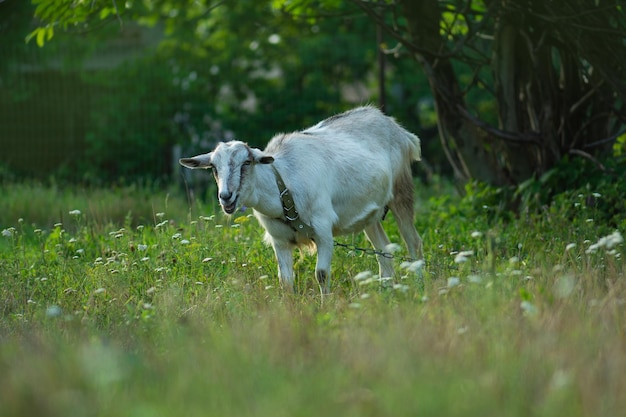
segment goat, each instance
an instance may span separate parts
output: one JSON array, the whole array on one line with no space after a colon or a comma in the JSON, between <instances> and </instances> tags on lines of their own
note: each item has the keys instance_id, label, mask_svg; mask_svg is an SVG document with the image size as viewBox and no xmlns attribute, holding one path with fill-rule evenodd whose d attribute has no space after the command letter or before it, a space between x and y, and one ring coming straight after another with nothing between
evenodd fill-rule
<instances>
[{"instance_id":1,"label":"goat","mask_svg":"<svg viewBox=\"0 0 626 417\"><path fill-rule=\"evenodd\" d=\"M293 251L296 246L313 244L317 251L315 274L323 295L330 291L330 268L335 236L365 231L367 238L377 250L383 251L390 241L383 228L381 222L388 209L392 210L411 258L423 259L422 241L414 226L414 185L411 173L411 160L421 160L420 140L374 107L364 106L333 116L305 130L277 135L270 140L263 152L240 141L221 142L212 152L179 160L180 164L190 169L211 168L218 186L218 199L224 212L231 215L240 205L251 207L256 217L265 230L265 241L273 246L278 265L278 274L282 287L288 291L293 291ZM380 277L393 277L393 265L391 259L377 255Z\"/></svg>"}]
</instances>

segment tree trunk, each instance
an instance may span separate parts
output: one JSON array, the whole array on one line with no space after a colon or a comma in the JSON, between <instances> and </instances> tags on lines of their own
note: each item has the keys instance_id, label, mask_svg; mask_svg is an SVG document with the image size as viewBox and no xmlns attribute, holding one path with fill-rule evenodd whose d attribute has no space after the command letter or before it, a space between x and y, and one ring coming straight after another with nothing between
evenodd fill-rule
<instances>
[{"instance_id":1,"label":"tree trunk","mask_svg":"<svg viewBox=\"0 0 626 417\"><path fill-rule=\"evenodd\" d=\"M439 33L440 12L437 0L406 0L401 3L403 13L406 17L411 43L420 46L421 52L415 52L415 58L422 64L431 87L438 116L438 127L443 148L453 167L457 180L465 182L471 178L497 185L503 185L509 182L498 165L497 154L490 149L497 144L489 134L480 128L467 117L469 113L466 108L463 96L450 59L440 57L446 50L445 41Z\"/></svg>"}]
</instances>

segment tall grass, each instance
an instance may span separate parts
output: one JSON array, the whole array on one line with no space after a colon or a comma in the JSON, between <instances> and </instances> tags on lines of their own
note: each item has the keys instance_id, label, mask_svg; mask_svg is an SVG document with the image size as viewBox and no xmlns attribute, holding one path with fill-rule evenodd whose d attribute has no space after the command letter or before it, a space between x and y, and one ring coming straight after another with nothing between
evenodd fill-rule
<instances>
[{"instance_id":1,"label":"tall grass","mask_svg":"<svg viewBox=\"0 0 626 417\"><path fill-rule=\"evenodd\" d=\"M32 185L13 185L3 190L0 250L0 415L5 416L306 416L431 415L462 416L615 416L626 407L626 293L622 236L608 225L594 224L594 208L581 206L575 218L565 218L555 206L539 216L507 217L494 214L495 208L470 205L441 184L424 191L416 223L425 240L426 264L422 275L397 262L398 277L388 283L365 271L377 271L375 258L336 247L333 263L332 296L321 299L313 277L314 256L296 257L297 295L289 296L279 290L272 251L261 243L262 230L247 212L230 219L199 203L189 207L181 194L133 192L95 190L88 192L40 188L37 193L38 207L27 207L20 201L33 194ZM401 241L391 218L384 223L393 241ZM340 239L367 248L361 235Z\"/></svg>"}]
</instances>

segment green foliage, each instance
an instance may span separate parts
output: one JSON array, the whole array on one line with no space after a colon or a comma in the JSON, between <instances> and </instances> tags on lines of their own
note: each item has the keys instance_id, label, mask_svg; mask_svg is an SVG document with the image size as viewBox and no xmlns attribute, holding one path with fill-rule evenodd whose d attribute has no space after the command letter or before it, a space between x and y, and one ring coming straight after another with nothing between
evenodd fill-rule
<instances>
[{"instance_id":1,"label":"green foliage","mask_svg":"<svg viewBox=\"0 0 626 417\"><path fill-rule=\"evenodd\" d=\"M180 132L176 131L173 121L175 113L183 107L178 88L171 83L173 78L172 69L154 56L149 56L144 59L124 65L117 69L92 75L84 81L100 92L93 106L86 134L85 158L76 162L84 177L96 182L135 181L157 181L170 175L172 162L170 151L176 139L180 139Z\"/></svg>"}]
</instances>

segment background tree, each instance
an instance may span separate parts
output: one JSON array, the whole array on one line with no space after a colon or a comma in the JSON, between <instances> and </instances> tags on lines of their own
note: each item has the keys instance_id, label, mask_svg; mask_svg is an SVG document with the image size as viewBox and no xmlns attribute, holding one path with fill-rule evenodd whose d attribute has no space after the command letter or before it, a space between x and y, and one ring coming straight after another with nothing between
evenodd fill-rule
<instances>
[{"instance_id":1,"label":"background tree","mask_svg":"<svg viewBox=\"0 0 626 417\"><path fill-rule=\"evenodd\" d=\"M441 141L457 177L463 180L474 178L498 185L519 183L535 175L541 176L565 156L574 155L590 158L607 150L624 131L626 120L626 15L623 2L616 0L485 0L456 0L450 1L426 0L370 1L350 0L375 21L421 64L429 81L436 105ZM473 106L473 95L489 93L495 102L494 114ZM464 68L471 69L472 77L460 77Z\"/></svg>"},{"instance_id":2,"label":"background tree","mask_svg":"<svg viewBox=\"0 0 626 417\"><path fill-rule=\"evenodd\" d=\"M302 48L305 32L321 28L329 17L367 15L394 41L379 46L394 56L408 55L421 64L433 97L442 146L458 180L478 179L494 185L519 184L530 178L542 176L570 155L593 159L606 153L616 141L624 142L626 83L626 16L622 0L419 0L350 0L351 8L336 0L275 0L271 2L174 2L167 0L126 3L122 11L115 0L96 0L68 5L60 0L32 0L38 5L36 14L45 23L30 35L39 42L44 43L56 28L67 29L73 26L93 24L94 19L164 20L168 34L185 33L192 36L175 37L178 50L201 54L244 52L243 58L230 59L230 67L219 73L227 77L245 73L259 91L263 83L285 86L284 91L300 91L297 83L314 83L318 92L330 94L337 85L327 78L317 80L306 72L323 66L323 77L333 76L330 60L316 59L308 63L297 54L278 47L272 61L272 34L280 32L281 43L296 49ZM304 110L316 118L328 96L319 95L320 100L300 100L314 107ZM280 62L289 71L276 78L258 76L272 72L272 63ZM353 46L342 49L338 40L325 45L325 53L354 51ZM247 83L236 83L235 96L240 104L246 93ZM288 67L299 60L302 71L299 76ZM251 15L254 10L252 24L239 24L242 17ZM216 36L225 27L230 27L229 36ZM256 48L242 48L242 41L255 44ZM269 99L265 104L269 110L274 105ZM254 55L260 50L264 59ZM357 64L355 73L363 74Z\"/></svg>"}]
</instances>

